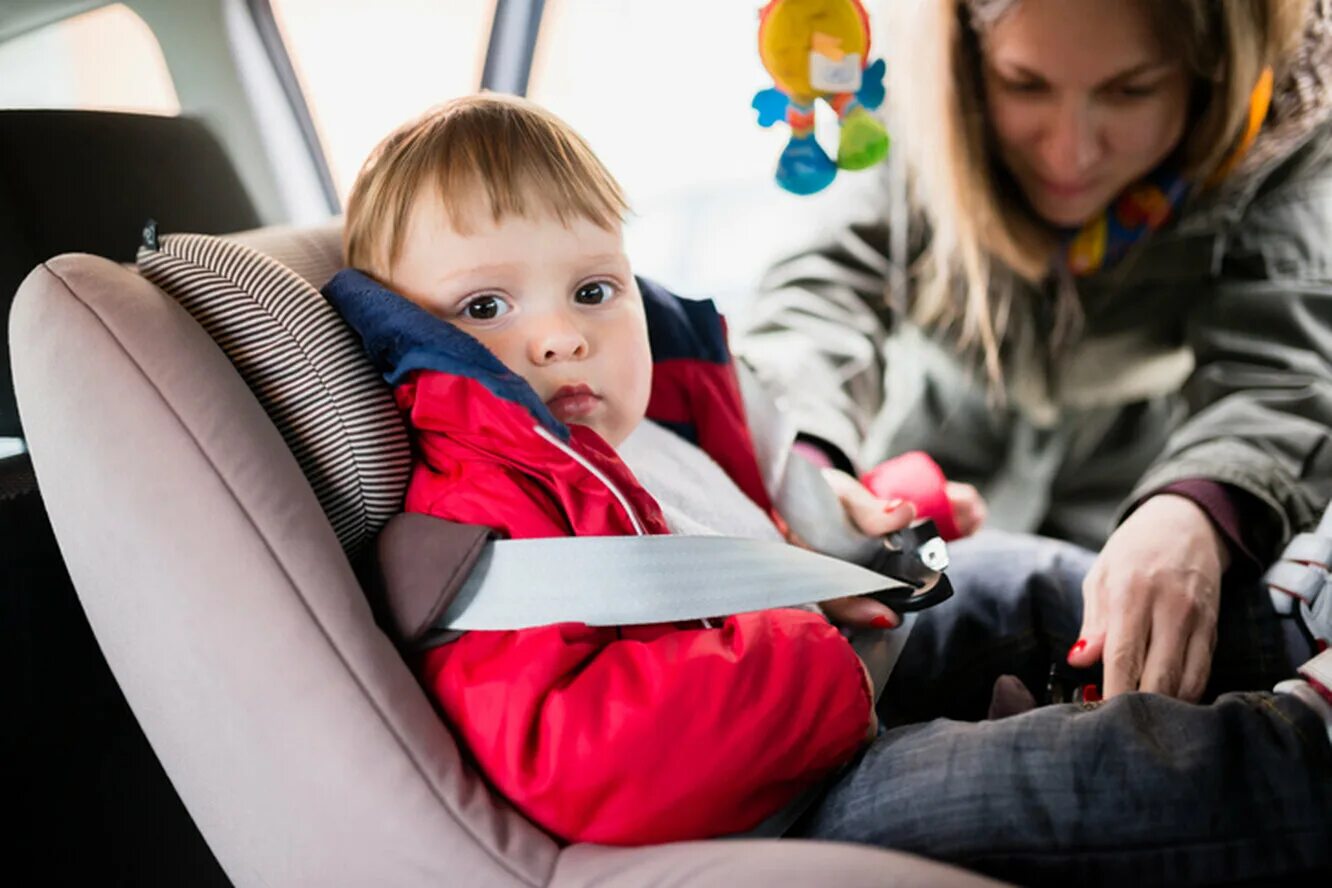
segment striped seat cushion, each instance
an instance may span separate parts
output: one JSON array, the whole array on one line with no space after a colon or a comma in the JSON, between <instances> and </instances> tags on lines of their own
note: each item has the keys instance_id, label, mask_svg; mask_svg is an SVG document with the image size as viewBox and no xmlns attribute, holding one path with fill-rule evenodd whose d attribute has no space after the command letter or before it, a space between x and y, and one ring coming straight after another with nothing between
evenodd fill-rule
<instances>
[{"instance_id":1,"label":"striped seat cushion","mask_svg":"<svg viewBox=\"0 0 1332 888\"><path fill-rule=\"evenodd\" d=\"M400 510L410 467L410 452L405 428L387 385L375 371L355 335L310 283L275 260L240 244L209 235L177 234L160 237L157 250L144 245L138 253L138 268L145 277L179 302L223 349L278 428L310 482L343 547L354 552Z\"/></svg>"}]
</instances>

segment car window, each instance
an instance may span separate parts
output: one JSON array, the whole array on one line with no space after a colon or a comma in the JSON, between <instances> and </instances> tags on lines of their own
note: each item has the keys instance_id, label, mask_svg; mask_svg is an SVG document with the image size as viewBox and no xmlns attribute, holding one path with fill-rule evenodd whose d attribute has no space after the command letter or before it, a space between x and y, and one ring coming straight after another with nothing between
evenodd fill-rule
<instances>
[{"instance_id":1,"label":"car window","mask_svg":"<svg viewBox=\"0 0 1332 888\"><path fill-rule=\"evenodd\" d=\"M627 227L629 249L637 269L688 295L713 297L732 316L742 312L764 268L836 208L855 178L873 173L842 174L830 189L813 197L796 197L780 190L772 180L778 158L790 134L785 125L762 129L750 104L756 91L773 85L757 55L758 1L683 0L604 3L599 0L546 0L527 94L569 121L587 140L624 187L636 214ZM835 115L826 107L819 107L820 140L832 151L836 145Z\"/></svg>"},{"instance_id":2,"label":"car window","mask_svg":"<svg viewBox=\"0 0 1332 888\"><path fill-rule=\"evenodd\" d=\"M36 30L0 44L0 108L42 108L116 110L173 115L180 112L180 104L158 42L150 29L133 11L121 4L113 4Z\"/></svg>"},{"instance_id":3,"label":"car window","mask_svg":"<svg viewBox=\"0 0 1332 888\"><path fill-rule=\"evenodd\" d=\"M383 136L400 124L449 97L472 92L479 87L494 0L384 0L374 3L330 3L325 0L273 0L272 8L313 117L341 198L345 198L366 155Z\"/></svg>"}]
</instances>

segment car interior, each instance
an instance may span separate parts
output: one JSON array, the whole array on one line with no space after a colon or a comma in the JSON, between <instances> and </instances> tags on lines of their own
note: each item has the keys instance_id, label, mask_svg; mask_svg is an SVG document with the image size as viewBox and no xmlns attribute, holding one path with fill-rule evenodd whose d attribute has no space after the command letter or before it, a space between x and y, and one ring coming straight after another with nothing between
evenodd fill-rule
<instances>
[{"instance_id":1,"label":"car interior","mask_svg":"<svg viewBox=\"0 0 1332 888\"><path fill-rule=\"evenodd\" d=\"M0 660L9 679L4 769L15 822L10 870L44 882L85 878L108 884L616 884L804 883L831 876L856 884L987 881L919 858L866 848L755 840L698 842L647 848L562 847L498 798L472 771L373 611L374 535L402 496L406 449L390 396L343 329L316 292L341 266L339 204L362 153L397 120L449 95L479 89L577 94L581 87L559 82L580 55L578 27L623 28L628 21L578 2L323 4L261 0L6 0L0 7L0 282L8 334L0 367L0 533L4 534ZM762 153L743 175L719 182L710 161L641 201L633 241L648 270L684 281L685 288L738 300L783 234L820 211L771 194ZM446 83L348 62L379 98L413 81L406 112L379 124L369 101L335 112L357 123L349 154L332 155L336 114L313 108L314 80L328 60L293 51L376 27L407 35L439 27L468 57ZM338 411L379 417L314 438L261 381L278 357L246 365L246 325L256 318L298 353ZM721 264L698 244L723 205L731 218L764 219L769 236L748 239L746 262ZM352 476L328 474L329 446L355 456ZM661 10L646 10L646 28L658 27ZM747 128L743 104L730 113ZM332 340L343 352L317 355Z\"/></svg>"}]
</instances>

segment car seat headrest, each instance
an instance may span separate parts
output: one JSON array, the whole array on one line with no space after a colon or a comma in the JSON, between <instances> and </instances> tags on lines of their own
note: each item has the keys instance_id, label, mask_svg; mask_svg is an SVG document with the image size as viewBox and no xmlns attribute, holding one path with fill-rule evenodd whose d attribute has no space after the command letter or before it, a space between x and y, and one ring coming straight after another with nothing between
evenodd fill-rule
<instances>
[{"instance_id":1,"label":"car seat headrest","mask_svg":"<svg viewBox=\"0 0 1332 888\"><path fill-rule=\"evenodd\" d=\"M364 354L360 342L310 282L272 258L231 240L205 235L166 235L139 250L139 272L183 306L228 356L277 427L302 468L345 551L358 551L401 507L410 468L410 452L405 428L389 389Z\"/></svg>"},{"instance_id":2,"label":"car seat headrest","mask_svg":"<svg viewBox=\"0 0 1332 888\"><path fill-rule=\"evenodd\" d=\"M345 267L342 250L343 217L337 217L325 223L312 226L297 225L264 227L225 235L227 240L238 243L273 259L303 278L319 291L339 271Z\"/></svg>"}]
</instances>

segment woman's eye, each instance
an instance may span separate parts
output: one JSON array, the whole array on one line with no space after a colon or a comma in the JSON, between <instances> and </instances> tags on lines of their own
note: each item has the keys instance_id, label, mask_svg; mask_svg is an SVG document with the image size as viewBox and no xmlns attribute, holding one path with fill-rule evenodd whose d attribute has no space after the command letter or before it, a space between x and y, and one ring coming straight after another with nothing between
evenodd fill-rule
<instances>
[{"instance_id":1,"label":"woman's eye","mask_svg":"<svg viewBox=\"0 0 1332 888\"><path fill-rule=\"evenodd\" d=\"M1035 80L1003 80L1001 82L1004 89L1010 93L1023 94L1039 94L1045 90L1045 83Z\"/></svg>"},{"instance_id":2,"label":"woman's eye","mask_svg":"<svg viewBox=\"0 0 1332 888\"><path fill-rule=\"evenodd\" d=\"M615 294L615 289L613 285L607 282L595 282L581 285L574 294L576 303L586 305L600 305L610 300Z\"/></svg>"},{"instance_id":3,"label":"woman's eye","mask_svg":"<svg viewBox=\"0 0 1332 888\"><path fill-rule=\"evenodd\" d=\"M498 297L490 295L482 295L469 300L462 310L462 314L470 320L490 320L507 313L510 309L507 303Z\"/></svg>"},{"instance_id":4,"label":"woman's eye","mask_svg":"<svg viewBox=\"0 0 1332 888\"><path fill-rule=\"evenodd\" d=\"M1121 97L1130 99L1147 97L1155 93L1157 88L1155 85L1127 85L1119 88L1118 92Z\"/></svg>"}]
</instances>

